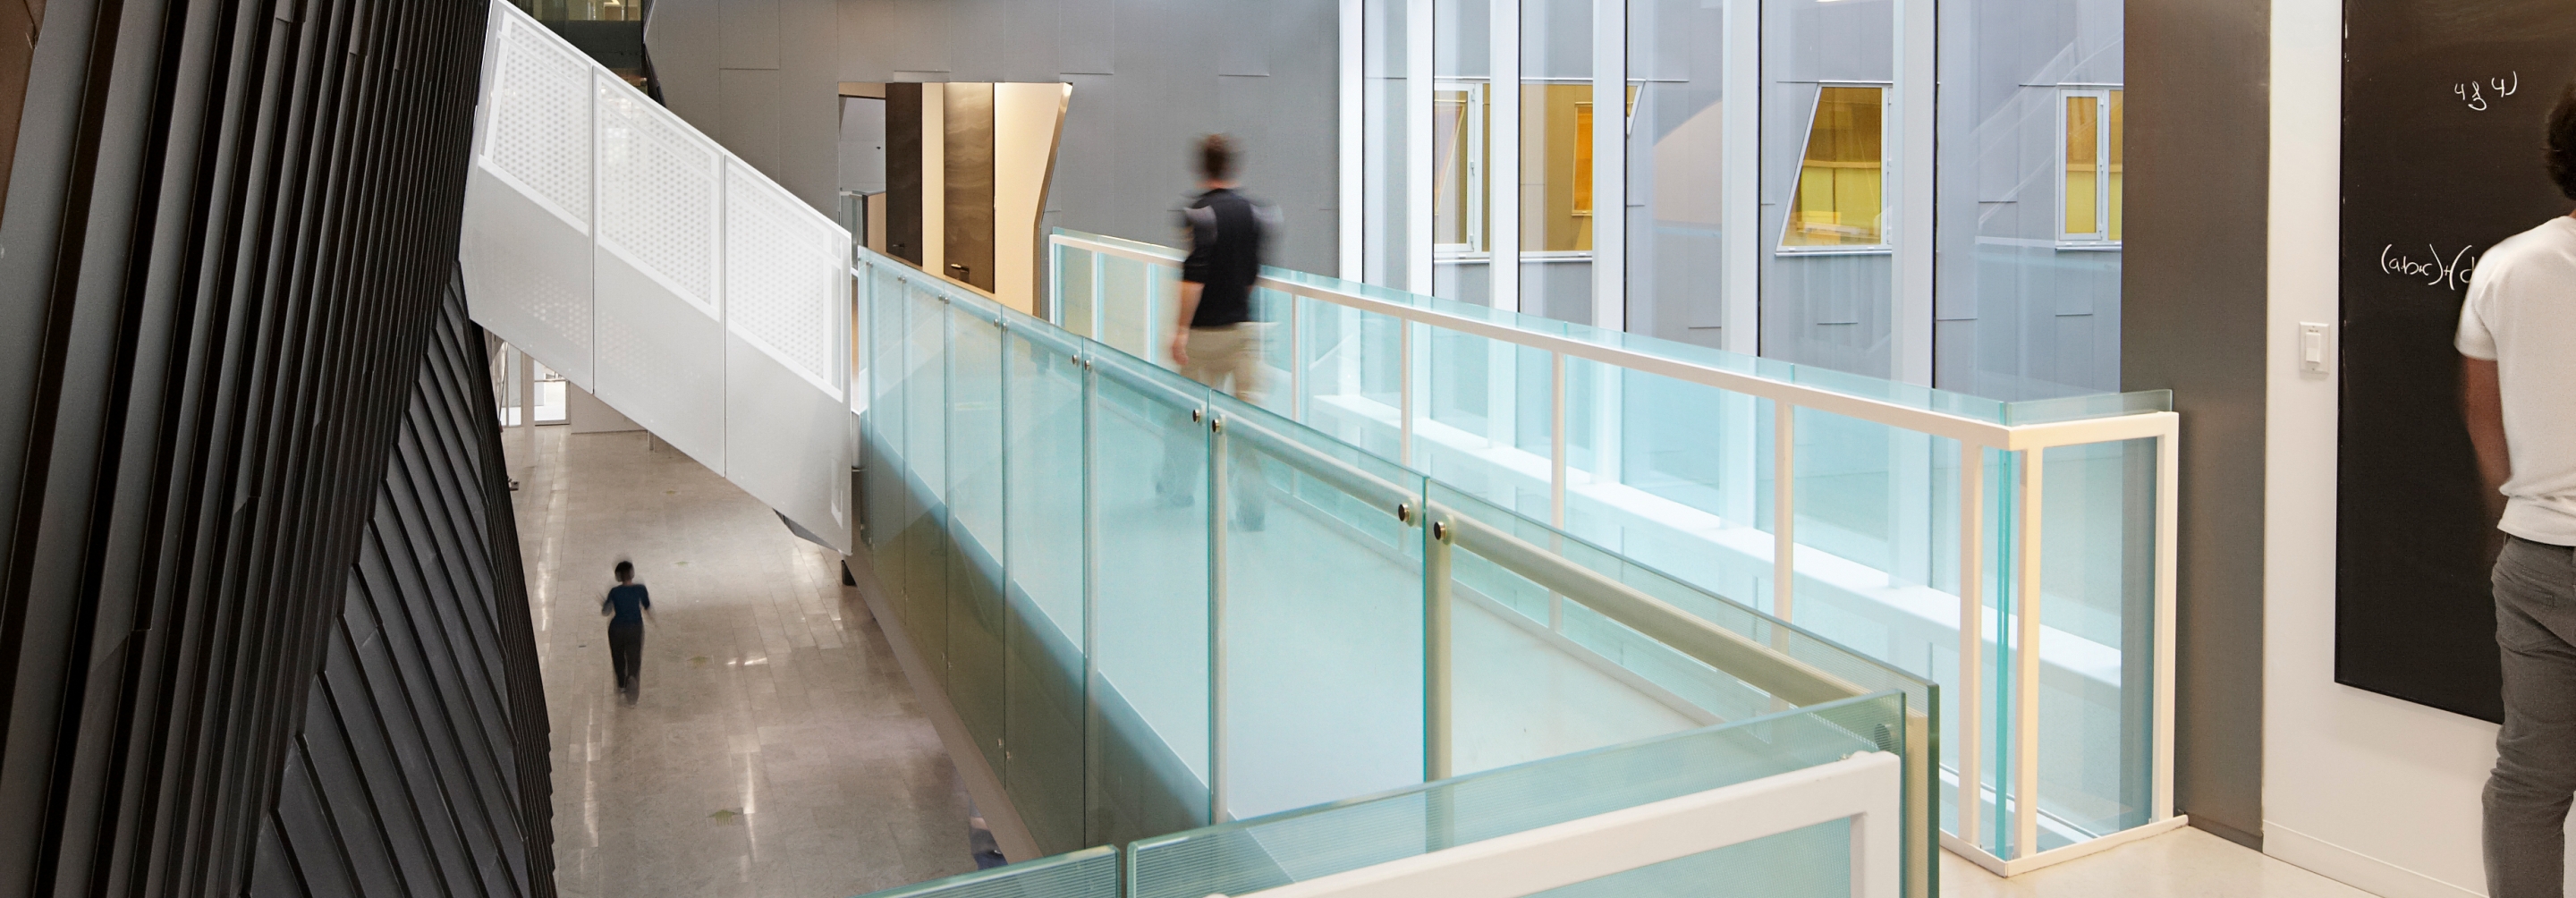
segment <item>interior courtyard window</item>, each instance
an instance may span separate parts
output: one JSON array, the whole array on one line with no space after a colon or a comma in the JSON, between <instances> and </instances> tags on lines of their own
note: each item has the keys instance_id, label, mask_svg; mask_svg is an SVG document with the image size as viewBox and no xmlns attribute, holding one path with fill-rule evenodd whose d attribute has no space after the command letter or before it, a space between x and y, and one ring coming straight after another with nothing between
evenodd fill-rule
<instances>
[{"instance_id":1,"label":"interior courtyard window","mask_svg":"<svg viewBox=\"0 0 2576 898\"><path fill-rule=\"evenodd\" d=\"M1517 138L1517 190L1518 310L1561 320L1589 323L1595 320L1592 252L1595 246L1588 177L1594 139L1589 116L1595 78L1593 36L1598 0L1519 0L1519 126Z\"/></svg>"},{"instance_id":2,"label":"interior courtyard window","mask_svg":"<svg viewBox=\"0 0 2576 898\"><path fill-rule=\"evenodd\" d=\"M1487 104L1485 84L1456 84L1440 86L1434 93L1434 217L1435 251L1444 255L1482 253L1489 249L1485 207L1487 199Z\"/></svg>"},{"instance_id":3,"label":"interior courtyard window","mask_svg":"<svg viewBox=\"0 0 2576 898\"><path fill-rule=\"evenodd\" d=\"M2118 242L2120 238L2122 92L2118 90L2086 90L2065 92L2061 108L2062 132L2062 192L2060 240L2071 242Z\"/></svg>"},{"instance_id":4,"label":"interior courtyard window","mask_svg":"<svg viewBox=\"0 0 2576 898\"><path fill-rule=\"evenodd\" d=\"M1523 252L1548 253L1588 253L1593 247L1591 172L1593 158L1591 85L1587 83L1524 84L1524 145L1522 159L1525 192L1523 208Z\"/></svg>"},{"instance_id":5,"label":"interior courtyard window","mask_svg":"<svg viewBox=\"0 0 2576 898\"><path fill-rule=\"evenodd\" d=\"M1885 247L1885 230L1883 121L1886 89L1877 87L1825 86L1818 91L1788 222L1782 236L1782 247Z\"/></svg>"}]
</instances>

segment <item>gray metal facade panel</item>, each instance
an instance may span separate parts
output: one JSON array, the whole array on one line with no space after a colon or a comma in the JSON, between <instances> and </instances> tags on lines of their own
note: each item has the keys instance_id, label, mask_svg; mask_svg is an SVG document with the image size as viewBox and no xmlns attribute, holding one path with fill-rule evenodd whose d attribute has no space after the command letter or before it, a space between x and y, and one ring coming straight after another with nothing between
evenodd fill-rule
<instances>
[{"instance_id":1,"label":"gray metal facade panel","mask_svg":"<svg viewBox=\"0 0 2576 898\"><path fill-rule=\"evenodd\" d=\"M0 533L0 820L0 893L551 896L551 813L546 722L481 333L468 322L453 271L486 6L457 0L408 5L349 0L54 0L38 36L0 241Z\"/></svg>"},{"instance_id":2,"label":"gray metal facade panel","mask_svg":"<svg viewBox=\"0 0 2576 898\"><path fill-rule=\"evenodd\" d=\"M2257 848L2263 831L2264 515L2270 86L2270 3L2235 0L2163 0L2127 4L2126 220L2120 330L2122 389L2173 389L2175 409L2187 423L2180 444L2174 811L2190 814L2191 825Z\"/></svg>"}]
</instances>

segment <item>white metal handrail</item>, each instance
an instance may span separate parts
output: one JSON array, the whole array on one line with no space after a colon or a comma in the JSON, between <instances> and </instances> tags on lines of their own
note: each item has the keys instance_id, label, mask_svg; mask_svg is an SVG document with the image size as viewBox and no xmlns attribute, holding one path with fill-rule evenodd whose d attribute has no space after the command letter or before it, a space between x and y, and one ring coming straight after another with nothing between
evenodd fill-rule
<instances>
[{"instance_id":1,"label":"white metal handrail","mask_svg":"<svg viewBox=\"0 0 2576 898\"><path fill-rule=\"evenodd\" d=\"M1564 527L1568 477L1565 422L1567 358L1577 358L1774 401L1772 554L1774 616L1793 621L1796 573L1795 410L1805 408L1959 442L1958 496L1983 495L1983 451L2021 452L2014 519L2012 584L2019 602L2005 620L2015 631L1997 638L2026 649L2015 655L2009 713L2012 719L2011 858L1998 858L1976 845L1987 734L1982 696L1985 538L1983 502L1959 501L1959 681L1947 704L1957 723L1956 749L1958 838L1944 833L1944 844L2005 875L2050 862L2038 855L2039 715L2044 449L2138 439L2156 440L2151 795L2147 830L2178 822L2172 813L2173 699L2179 416L2167 410L2028 424L2007 424L1861 396L1514 326L1299 280L1262 276L1257 286L1395 319L1400 326L1399 463L1412 464L1416 416L1412 327L1435 327L1547 352L1551 356L1551 524ZM1176 270L1183 256L1168 248L1055 234L1052 245ZM1290 391L1302 419L1304 390L1299 303L1289 303ZM1103 266L1092 265L1090 334L1101 334L1105 307ZM1061 266L1051 262L1050 285L1063 289ZM2099 847L2079 845L2059 850L2082 854ZM1048 310L1061 323L1061 302Z\"/></svg>"},{"instance_id":2,"label":"white metal handrail","mask_svg":"<svg viewBox=\"0 0 2576 898\"><path fill-rule=\"evenodd\" d=\"M1404 898L1431 894L1456 898L1518 898L1837 820L1850 820L1850 895L1854 898L1892 898L1900 894L1902 766L1893 754L1866 751L1839 761L1352 870L1248 894L1244 898Z\"/></svg>"}]
</instances>

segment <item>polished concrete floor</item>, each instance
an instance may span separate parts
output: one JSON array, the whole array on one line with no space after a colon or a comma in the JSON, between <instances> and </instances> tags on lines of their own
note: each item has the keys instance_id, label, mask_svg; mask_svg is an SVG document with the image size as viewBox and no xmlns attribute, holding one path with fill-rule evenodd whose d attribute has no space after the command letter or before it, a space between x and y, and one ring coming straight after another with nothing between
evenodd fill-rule
<instances>
[{"instance_id":1,"label":"polished concrete floor","mask_svg":"<svg viewBox=\"0 0 2576 898\"><path fill-rule=\"evenodd\" d=\"M2006 880L1943 851L1941 894L1946 898L2372 898L2369 893L2227 841L2189 827Z\"/></svg>"},{"instance_id":2,"label":"polished concrete floor","mask_svg":"<svg viewBox=\"0 0 2576 898\"><path fill-rule=\"evenodd\" d=\"M540 427L537 463L528 467L518 433L504 437L523 487L514 495L552 724L557 885L565 896L778 896L840 898L971 870L967 799L961 781L858 592L840 585L837 554L792 536L769 509L696 462L639 432L574 434L564 427ZM619 559L632 559L655 604L644 645L640 702L628 707L615 696L599 604Z\"/></svg>"}]
</instances>

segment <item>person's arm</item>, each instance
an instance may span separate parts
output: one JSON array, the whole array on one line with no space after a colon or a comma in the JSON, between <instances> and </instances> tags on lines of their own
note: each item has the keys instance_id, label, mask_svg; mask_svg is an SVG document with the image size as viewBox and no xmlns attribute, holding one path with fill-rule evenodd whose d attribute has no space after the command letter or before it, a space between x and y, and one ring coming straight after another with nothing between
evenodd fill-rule
<instances>
[{"instance_id":1,"label":"person's arm","mask_svg":"<svg viewBox=\"0 0 2576 898\"><path fill-rule=\"evenodd\" d=\"M1175 331L1169 350L1170 355L1176 365L1188 365L1186 346L1196 309L1204 289L1203 283L1183 279L1180 284Z\"/></svg>"},{"instance_id":2,"label":"person's arm","mask_svg":"<svg viewBox=\"0 0 2576 898\"><path fill-rule=\"evenodd\" d=\"M601 616L610 616L614 614L614 589L603 599L600 610Z\"/></svg>"},{"instance_id":3,"label":"person's arm","mask_svg":"<svg viewBox=\"0 0 2576 898\"><path fill-rule=\"evenodd\" d=\"M653 613L649 596L649 591L639 585L639 605L646 621L659 625Z\"/></svg>"},{"instance_id":4,"label":"person's arm","mask_svg":"<svg viewBox=\"0 0 2576 898\"><path fill-rule=\"evenodd\" d=\"M2501 517L2505 498L2501 492L2503 485L2511 476L2511 466L2502 414L2498 365L2496 361L2463 356L2463 413L2485 491L2484 495L2491 522Z\"/></svg>"}]
</instances>

